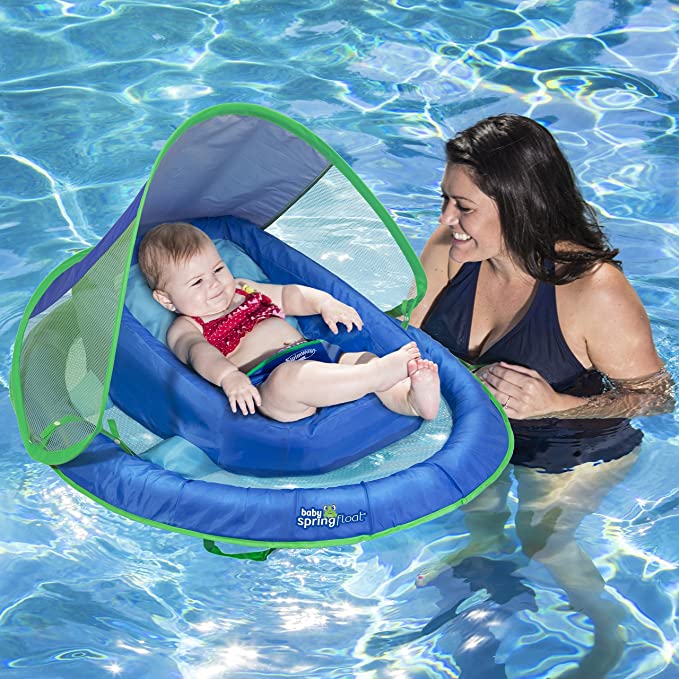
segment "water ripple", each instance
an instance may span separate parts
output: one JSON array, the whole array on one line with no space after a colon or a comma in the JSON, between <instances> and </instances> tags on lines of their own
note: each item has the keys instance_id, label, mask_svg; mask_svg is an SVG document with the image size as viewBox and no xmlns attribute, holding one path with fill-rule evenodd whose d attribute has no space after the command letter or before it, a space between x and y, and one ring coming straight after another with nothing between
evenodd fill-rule
<instances>
[{"instance_id":1,"label":"water ripple","mask_svg":"<svg viewBox=\"0 0 679 679\"><path fill-rule=\"evenodd\" d=\"M0 12L0 170L4 179L0 192L0 344L0 418L4 479L0 503L2 583L0 587L0 645L5 665L28 674L83 677L111 675L213 678L224 676L454 676L485 677L506 669L509 676L544 677L571 668L592 646L592 626L585 616L569 609L565 596L537 565L522 562L519 552L475 563L485 582L447 573L435 588L415 589L414 578L424 565L461 547L467 536L459 512L411 530L354 547L275 552L265 564L233 562L204 554L197 540L129 522L68 489L48 468L32 463L23 451L7 395L11 345L26 301L45 274L75 250L98 241L137 194L166 138L190 115L210 105L239 100L267 105L300 120L342 153L395 216L418 251L437 223L444 139L483 116L509 111L532 115L550 128L572 161L586 196L596 207L649 314L660 353L679 380L677 293L677 71L679 51L672 3L661 0L615 3L527 0L515 3L402 0L350 3L266 2L122 2L5 4ZM580 542L609 582L607 595L625 610L628 639L623 663L611 673L612 679L645 678L676 670L677 492L673 470L678 445L675 414L642 420L646 440L634 471L580 527ZM512 516L507 535L517 545Z\"/></svg>"}]
</instances>

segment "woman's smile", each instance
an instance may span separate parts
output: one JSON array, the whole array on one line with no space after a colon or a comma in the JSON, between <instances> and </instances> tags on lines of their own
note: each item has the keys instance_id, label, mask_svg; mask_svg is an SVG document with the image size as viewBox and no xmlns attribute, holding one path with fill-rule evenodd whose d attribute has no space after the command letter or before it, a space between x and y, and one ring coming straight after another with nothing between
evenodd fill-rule
<instances>
[{"instance_id":1,"label":"woman's smile","mask_svg":"<svg viewBox=\"0 0 679 679\"><path fill-rule=\"evenodd\" d=\"M441 193L443 201L439 223L447 227L451 235L451 245L450 256L459 263L467 261L480 261L497 257L503 253L504 245L498 210L494 200L481 191L466 168L459 165L448 165L445 171L441 186Z\"/></svg>"}]
</instances>

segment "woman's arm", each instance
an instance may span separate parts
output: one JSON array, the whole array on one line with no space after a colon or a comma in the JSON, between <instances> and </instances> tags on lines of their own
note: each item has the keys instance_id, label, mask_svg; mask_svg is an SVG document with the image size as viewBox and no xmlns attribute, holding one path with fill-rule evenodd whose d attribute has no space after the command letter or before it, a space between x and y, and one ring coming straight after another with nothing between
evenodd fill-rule
<instances>
[{"instance_id":1,"label":"woman's arm","mask_svg":"<svg viewBox=\"0 0 679 679\"><path fill-rule=\"evenodd\" d=\"M501 363L483 368L478 374L512 419L529 419L549 417L564 419L593 419L633 417L671 412L674 407L673 382L657 353L653 342L649 320L639 298L621 272L610 265L603 265L591 274L569 285L569 303L577 308L577 314L569 315L576 328L569 331L582 339L591 365L609 378L612 388L603 394L587 397L579 397L556 392L536 371L520 366Z\"/></svg>"},{"instance_id":2,"label":"woman's arm","mask_svg":"<svg viewBox=\"0 0 679 679\"><path fill-rule=\"evenodd\" d=\"M559 412L558 417L569 419L631 417L666 413L674 410L673 382L655 348L648 316L638 296L621 271L610 265L603 265L577 283L573 290L579 304L582 331L588 356L593 366L610 379L612 389L606 393L563 403L567 408Z\"/></svg>"},{"instance_id":3,"label":"woman's arm","mask_svg":"<svg viewBox=\"0 0 679 679\"><path fill-rule=\"evenodd\" d=\"M451 239L450 230L444 226L439 226L432 234L426 243L421 255L420 260L425 271L427 279L427 289L425 295L413 312L409 324L419 328L435 300L459 267L451 261L449 256L451 245Z\"/></svg>"},{"instance_id":4,"label":"woman's arm","mask_svg":"<svg viewBox=\"0 0 679 679\"><path fill-rule=\"evenodd\" d=\"M652 374L644 377L622 380L611 380L612 390L596 396L580 398L568 409L545 415L545 417L556 417L561 419L624 418L670 413L674 410L675 402L673 394L674 383L667 369L663 368Z\"/></svg>"},{"instance_id":5,"label":"woman's arm","mask_svg":"<svg viewBox=\"0 0 679 679\"><path fill-rule=\"evenodd\" d=\"M556 392L538 372L524 367L501 362L481 368L476 374L503 406L508 416L513 419L539 419L546 418L569 419L591 419L626 418L667 413L674 409L673 380L664 367L651 375L623 380L611 380L611 390L599 395L580 397Z\"/></svg>"}]
</instances>

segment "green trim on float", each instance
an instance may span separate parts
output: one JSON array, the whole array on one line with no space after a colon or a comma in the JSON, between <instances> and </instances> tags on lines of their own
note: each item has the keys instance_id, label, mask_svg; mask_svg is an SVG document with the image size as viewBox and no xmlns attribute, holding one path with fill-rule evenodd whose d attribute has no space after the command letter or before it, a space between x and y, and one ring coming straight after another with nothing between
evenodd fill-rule
<instances>
[{"instance_id":1,"label":"green trim on float","mask_svg":"<svg viewBox=\"0 0 679 679\"><path fill-rule=\"evenodd\" d=\"M148 525L195 537L213 543L222 542L246 546L262 548L267 551L279 548L295 549L300 548L318 548L342 545L354 544L388 535L422 524L446 514L463 504L467 503L476 497L495 481L502 472L509 461L513 450L513 435L506 415L497 401L488 392L491 399L497 407L503 418L509 434L508 448L502 462L492 476L468 495L455 503L414 521L391 528L377 533L337 539L319 541L275 542L251 540L211 535L178 527L137 516L108 503L75 483L56 467L52 468L70 486L90 499L111 511L132 520ZM207 550L216 553L211 549Z\"/></svg>"},{"instance_id":2,"label":"green trim on float","mask_svg":"<svg viewBox=\"0 0 679 679\"><path fill-rule=\"evenodd\" d=\"M110 504L73 482L57 467L76 457L88 447L97 434L102 433L110 438L125 452L130 452L120 439L114 422L109 432L103 430L102 422L110 386L124 305L130 266L139 225L149 189L160 164L169 150L185 132L194 126L220 116L236 115L256 117L282 127L309 144L340 171L371 207L387 228L404 255L414 274L417 294L412 298L404 300L391 312L404 318L403 324L407 326L411 313L426 293L426 275L413 249L388 212L351 168L330 146L301 124L279 113L257 105L236 103L215 106L198 113L180 126L171 136L156 159L146 184L135 216L118 238L128 237L129 241L121 283L98 419L92 432L81 441L63 450L50 452L32 440L25 413L20 371L20 360L24 338L32 312L47 289L59 275L82 260L93 248L76 253L48 275L32 295L21 320L14 348L10 377L10 398L17 414L22 438L30 457L53 467L58 475L70 486L95 502L120 515L135 521L202 539L206 549L212 553L226 555L215 543L221 542L257 548L263 551L234 556L245 559L263 560L276 548L315 548L359 543L410 528L444 515L479 495L500 475L511 457L513 446L513 434L505 412L486 387L482 385L503 418L508 434L508 445L503 460L491 477L465 497L452 504L410 522L375 533L337 539L313 541L269 542L212 535L178 527L137 516ZM46 426L50 434L59 424Z\"/></svg>"}]
</instances>

